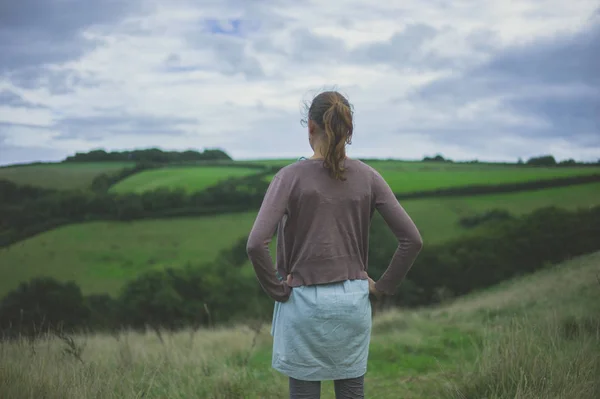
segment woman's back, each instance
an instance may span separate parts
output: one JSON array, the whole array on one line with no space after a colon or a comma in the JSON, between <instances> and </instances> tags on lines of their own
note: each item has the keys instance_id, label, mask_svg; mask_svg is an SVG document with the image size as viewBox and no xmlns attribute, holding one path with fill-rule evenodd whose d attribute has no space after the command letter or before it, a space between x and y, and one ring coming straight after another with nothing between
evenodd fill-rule
<instances>
[{"instance_id":1,"label":"woman's back","mask_svg":"<svg viewBox=\"0 0 600 399\"><path fill-rule=\"evenodd\" d=\"M297 162L281 171L279 178L288 182L290 196L285 216L278 227L277 268L282 276L292 276L287 282L292 286L308 285L366 278L369 225L374 208L373 197L373 169L360 161L348 159L345 162L345 181L333 180L319 159L310 159Z\"/></svg>"},{"instance_id":2,"label":"woman's back","mask_svg":"<svg viewBox=\"0 0 600 399\"><path fill-rule=\"evenodd\" d=\"M379 211L399 241L399 247L385 275L377 283L380 291L392 294L408 270L421 247L420 236L413 222L400 205L388 185L377 171L360 161L349 159L344 160L344 180L332 179L320 158L299 161L280 170L273 179L258 215L248 241L248 249L259 279L268 293L276 300L288 294L287 289L269 290L269 286L278 285L269 277L273 272L267 244L277 227L277 270L280 276L286 278L289 287L332 283L346 280L367 279L369 227L374 211Z\"/></svg>"}]
</instances>

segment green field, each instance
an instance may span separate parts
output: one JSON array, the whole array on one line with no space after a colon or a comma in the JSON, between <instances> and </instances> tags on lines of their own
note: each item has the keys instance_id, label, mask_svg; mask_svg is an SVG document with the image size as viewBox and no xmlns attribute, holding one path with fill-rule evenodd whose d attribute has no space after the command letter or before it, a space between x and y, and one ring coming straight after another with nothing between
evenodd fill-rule
<instances>
[{"instance_id":1,"label":"green field","mask_svg":"<svg viewBox=\"0 0 600 399\"><path fill-rule=\"evenodd\" d=\"M121 181L111 188L111 192L124 193L132 192L138 193L155 190L159 188L176 189L180 188L190 192L200 191L221 181L227 178L236 177L257 173L257 169L238 167L195 166L197 167L169 167L141 172L127 178Z\"/></svg>"},{"instance_id":2,"label":"green field","mask_svg":"<svg viewBox=\"0 0 600 399\"><path fill-rule=\"evenodd\" d=\"M26 280L35 276L48 275L63 280L73 279L87 292L103 292L116 293L125 281L146 270L171 266L181 266L187 263L200 264L213 260L221 250L230 248L234 241L248 232L254 220L255 213L230 214L213 217L160 220L146 220L131 222L97 222L69 225L50 231L0 250L0 295L15 287L16 282Z\"/></svg>"},{"instance_id":3,"label":"green field","mask_svg":"<svg viewBox=\"0 0 600 399\"><path fill-rule=\"evenodd\" d=\"M600 174L600 167L547 168L494 164L467 164L428 162L383 161L369 161L368 163L379 171L395 192L400 193L473 185L513 183L573 176ZM145 171L132 176L116 184L111 190L115 192L144 192L162 187L172 189L181 188L189 192L199 191L229 177L236 177L256 173L258 171L250 168L218 167L171 167L155 170ZM254 163L270 166L284 166L293 162L293 160L267 160Z\"/></svg>"},{"instance_id":4,"label":"green field","mask_svg":"<svg viewBox=\"0 0 600 399\"><path fill-rule=\"evenodd\" d=\"M472 185L512 183L581 175L600 174L600 167L534 167L511 165L479 163L475 164L383 160L367 162L378 170L396 193L402 193ZM257 169L243 167L209 166L175 166L141 172L127 178L111 188L112 193L141 193L159 188L176 189L183 189L189 192L200 191L230 177L238 177L258 173ZM17 183L57 189L73 189L88 188L94 177L101 173L114 172L120 169L133 166L133 163L107 162L105 163L63 163L0 168L0 179L8 179ZM249 161L253 163L268 166L285 166L296 160L273 160Z\"/></svg>"},{"instance_id":5,"label":"green field","mask_svg":"<svg viewBox=\"0 0 600 399\"><path fill-rule=\"evenodd\" d=\"M379 314L374 318L366 383L366 397L385 399L462 399L466 398L513 399L594 399L600 397L600 356L600 284L595 280L600 268L600 252L575 259L560 265L433 309L409 312L396 311ZM272 339L267 323L256 333L246 325L196 332L186 331L165 335L163 344L154 333L122 333L118 337L99 334L75 337L75 346L83 348L80 361L65 352L65 343L55 338L34 342L0 342L0 352L6 363L0 369L0 397L22 399L35 397L72 399L117 398L281 398L287 397L287 378L270 368ZM322 399L333 399L333 383L325 382L322 389Z\"/></svg>"},{"instance_id":6,"label":"green field","mask_svg":"<svg viewBox=\"0 0 600 399\"><path fill-rule=\"evenodd\" d=\"M547 168L510 165L486 164L466 164L423 162L382 161L367 162L382 175L395 193L404 193L473 185L491 185L509 183L520 183L535 180L542 180L573 176L600 174L600 167ZM272 176L265 178L271 180Z\"/></svg>"},{"instance_id":7,"label":"green field","mask_svg":"<svg viewBox=\"0 0 600 399\"><path fill-rule=\"evenodd\" d=\"M112 173L124 168L134 166L134 163L114 162L99 162L95 163L64 163L18 166L0 168L0 179L6 179L22 185L30 185L47 188L56 189L85 189L89 188L94 178L100 174L105 173Z\"/></svg>"},{"instance_id":8,"label":"green field","mask_svg":"<svg viewBox=\"0 0 600 399\"><path fill-rule=\"evenodd\" d=\"M0 296L16 287L17 283L44 274L63 280L73 279L82 287L83 292L104 292L115 293L125 281L148 269L167 266L181 266L187 263L200 264L214 259L220 250L229 248L235 240L247 235L253 224L256 212L249 212L210 217L136 221L132 222L97 222L65 226L18 243L0 251ZM515 214L526 213L543 206L554 205L571 209L600 204L600 182L567 187L506 194L402 201L402 204L420 229L426 245L443 242L468 231L458 225L459 218L495 208L505 209Z\"/></svg>"}]
</instances>

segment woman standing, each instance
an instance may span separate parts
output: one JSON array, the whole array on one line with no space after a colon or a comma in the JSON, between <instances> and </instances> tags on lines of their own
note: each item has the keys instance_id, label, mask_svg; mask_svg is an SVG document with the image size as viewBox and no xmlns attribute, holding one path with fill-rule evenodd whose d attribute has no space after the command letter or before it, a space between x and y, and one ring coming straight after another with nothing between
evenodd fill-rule
<instances>
[{"instance_id":1,"label":"woman standing","mask_svg":"<svg viewBox=\"0 0 600 399\"><path fill-rule=\"evenodd\" d=\"M409 270L421 249L422 240L418 230L380 174L364 163L346 157L346 145L350 144L353 132L353 114L348 100L336 91L326 91L315 97L307 113L308 138L314 153L312 157L282 168L274 177L267 191L248 240L247 251L261 286L275 302L272 332L274 338L272 367L289 377L290 398L320 398L320 381L333 380L337 398L363 398L371 329L371 307L368 293L392 295ZM398 239L399 245L385 273L376 283L367 274L367 261L370 221L376 209ZM276 270L269 251L269 244L277 228Z\"/></svg>"}]
</instances>

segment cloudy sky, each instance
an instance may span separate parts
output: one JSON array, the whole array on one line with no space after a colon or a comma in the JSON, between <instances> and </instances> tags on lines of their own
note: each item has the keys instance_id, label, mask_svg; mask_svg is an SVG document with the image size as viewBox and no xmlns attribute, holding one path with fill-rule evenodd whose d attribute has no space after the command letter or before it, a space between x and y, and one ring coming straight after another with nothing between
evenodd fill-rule
<instances>
[{"instance_id":1,"label":"cloudy sky","mask_svg":"<svg viewBox=\"0 0 600 399\"><path fill-rule=\"evenodd\" d=\"M300 125L302 103L318 89L335 87L347 95L355 108L356 134L348 152L353 156L417 159L438 153L454 159L509 160L552 152L558 159L597 160L600 156L600 9L596 0L519 0L393 0L373 2L366 0L125 0L22 0L0 2L0 164L45 160L59 160L74 152L100 148L108 150L154 147L179 150L222 147L235 158L294 157L310 154L305 129Z\"/></svg>"}]
</instances>

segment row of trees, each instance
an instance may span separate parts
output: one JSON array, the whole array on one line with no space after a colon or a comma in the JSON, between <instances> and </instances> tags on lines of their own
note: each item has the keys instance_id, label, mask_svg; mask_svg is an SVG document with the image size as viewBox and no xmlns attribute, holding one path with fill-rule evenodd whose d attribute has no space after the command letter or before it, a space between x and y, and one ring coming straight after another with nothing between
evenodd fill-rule
<instances>
[{"instance_id":1,"label":"row of trees","mask_svg":"<svg viewBox=\"0 0 600 399\"><path fill-rule=\"evenodd\" d=\"M194 328L246 319L271 318L272 303L262 291L247 260L245 237L209 264L191 265L147 272L126 284L116 298L105 295L84 296L74 283L62 283L44 277L22 284L0 302L0 328L5 336L26 335L31 336L51 329L113 331L123 328L165 330L175 330L186 327ZM441 245L426 245L396 295L386 298L384 305L409 307L431 305L446 299L488 287L510 278L538 270L551 264L600 249L600 206L571 212L555 208L540 209L526 216L495 219L480 223L471 234ZM377 216L372 223L369 254L369 274L376 279L382 275L398 244L382 219Z\"/></svg>"},{"instance_id":2,"label":"row of trees","mask_svg":"<svg viewBox=\"0 0 600 399\"><path fill-rule=\"evenodd\" d=\"M127 151L116 151L108 152L101 149L95 150L85 153L76 153L75 155L67 157L63 162L105 162L107 161L134 162L167 163L178 162L203 161L228 160L233 160L227 153L219 149L206 149L202 152L191 150L181 152L175 151L164 151L157 148Z\"/></svg>"},{"instance_id":3,"label":"row of trees","mask_svg":"<svg viewBox=\"0 0 600 399\"><path fill-rule=\"evenodd\" d=\"M557 162L554 156L550 155L543 155L541 156L533 157L527 160L525 164L533 166L579 166L600 165L600 159L595 163L590 163L578 162L573 159L568 159ZM522 164L523 162L520 158L518 163Z\"/></svg>"},{"instance_id":4,"label":"row of trees","mask_svg":"<svg viewBox=\"0 0 600 399\"><path fill-rule=\"evenodd\" d=\"M519 158L517 164L525 164L533 166L575 166L600 165L600 159L595 163L588 163L578 162L573 159L568 159L557 162L553 155L543 155L529 158L526 162ZM427 156L422 159L423 162L430 162L450 163L454 162L450 159L444 158L440 153L432 157ZM479 161L472 161L469 163L476 163Z\"/></svg>"}]
</instances>

